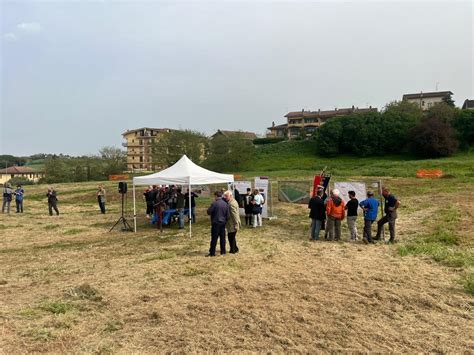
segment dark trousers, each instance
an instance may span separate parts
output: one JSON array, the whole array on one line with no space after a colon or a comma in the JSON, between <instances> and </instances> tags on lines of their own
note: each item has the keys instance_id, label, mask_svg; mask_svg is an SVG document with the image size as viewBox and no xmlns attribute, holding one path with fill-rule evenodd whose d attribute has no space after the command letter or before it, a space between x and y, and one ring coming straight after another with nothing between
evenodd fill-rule
<instances>
[{"instance_id":1,"label":"dark trousers","mask_svg":"<svg viewBox=\"0 0 474 355\"><path fill-rule=\"evenodd\" d=\"M372 225L374 221L372 220L364 220L364 229L363 236L368 242L372 242Z\"/></svg>"},{"instance_id":2,"label":"dark trousers","mask_svg":"<svg viewBox=\"0 0 474 355\"><path fill-rule=\"evenodd\" d=\"M146 210L146 214L149 215L153 215L154 211L152 210L154 210L153 201L146 201L146 206L147 206Z\"/></svg>"},{"instance_id":3,"label":"dark trousers","mask_svg":"<svg viewBox=\"0 0 474 355\"><path fill-rule=\"evenodd\" d=\"M237 253L239 250L238 245L237 247L236 236L237 232L228 232L228 237L230 248L230 253Z\"/></svg>"},{"instance_id":4,"label":"dark trousers","mask_svg":"<svg viewBox=\"0 0 474 355\"><path fill-rule=\"evenodd\" d=\"M102 202L100 196L98 196L98 202L100 209L101 213L104 214L106 213L105 206L105 202Z\"/></svg>"},{"instance_id":5,"label":"dark trousers","mask_svg":"<svg viewBox=\"0 0 474 355\"><path fill-rule=\"evenodd\" d=\"M397 216L393 213L388 213L390 214L387 214L383 217L377 222L377 232L376 239L380 239L384 224L388 223L389 227L390 239L390 241L394 241L395 237L395 224Z\"/></svg>"},{"instance_id":6,"label":"dark trousers","mask_svg":"<svg viewBox=\"0 0 474 355\"><path fill-rule=\"evenodd\" d=\"M23 201L16 200L16 212L19 213L23 213Z\"/></svg>"},{"instance_id":7,"label":"dark trousers","mask_svg":"<svg viewBox=\"0 0 474 355\"><path fill-rule=\"evenodd\" d=\"M48 202L49 215L52 216L53 214L53 208L54 210L58 216L59 214L59 212L57 206L57 202Z\"/></svg>"},{"instance_id":8,"label":"dark trousers","mask_svg":"<svg viewBox=\"0 0 474 355\"><path fill-rule=\"evenodd\" d=\"M226 253L226 244L225 227L225 223L220 224L214 223L211 227L211 239L209 253L211 255L215 255L217 242L218 238L220 241L220 249L221 255Z\"/></svg>"}]
</instances>

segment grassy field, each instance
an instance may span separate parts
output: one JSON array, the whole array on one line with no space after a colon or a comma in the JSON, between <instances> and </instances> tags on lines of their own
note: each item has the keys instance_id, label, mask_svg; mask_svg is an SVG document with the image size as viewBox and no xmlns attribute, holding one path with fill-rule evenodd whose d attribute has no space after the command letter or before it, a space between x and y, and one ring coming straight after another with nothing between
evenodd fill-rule
<instances>
[{"instance_id":1,"label":"grassy field","mask_svg":"<svg viewBox=\"0 0 474 355\"><path fill-rule=\"evenodd\" d=\"M70 353L241 352L245 351L306 352L328 351L425 352L472 352L474 276L473 234L474 194L472 179L467 167L473 155L463 155L449 160L426 163L441 166L456 177L436 180L421 180L411 177L415 162L396 162L395 177L382 177L403 202L398 223L399 243L370 245L347 242L348 230L343 228L344 242L310 242L307 206L275 203L276 220L265 221L262 229L245 228L237 234L240 254L205 259L209 241L209 223L204 213L210 199L198 199L198 223L193 226L193 238L171 226L161 233L151 226L143 216L143 201L139 203L140 214L138 234L108 230L119 217L119 198L115 184L106 183L109 198L106 216L99 213L95 198L96 183L58 184L60 216L48 216L44 185L26 187L25 214L0 215L0 353L45 352ZM346 167L353 175L336 170L337 179L363 176L357 162L340 160L334 166ZM317 170L320 162L315 161L281 175L309 179L313 169ZM263 169L257 175L278 174L264 168L268 162L262 161ZM388 160L380 163L380 172L393 165ZM371 158L367 169L379 163ZM130 195L126 209L131 215Z\"/></svg>"}]
</instances>

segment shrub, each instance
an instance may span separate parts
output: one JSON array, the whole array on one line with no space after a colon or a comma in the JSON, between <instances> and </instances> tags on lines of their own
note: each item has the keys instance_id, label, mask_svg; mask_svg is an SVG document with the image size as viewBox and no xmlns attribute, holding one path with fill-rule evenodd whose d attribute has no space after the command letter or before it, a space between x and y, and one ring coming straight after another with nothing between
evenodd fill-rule
<instances>
[{"instance_id":1,"label":"shrub","mask_svg":"<svg viewBox=\"0 0 474 355\"><path fill-rule=\"evenodd\" d=\"M428 158L435 158L451 156L457 151L459 144L454 131L450 125L437 117L425 118L410 131L411 147L413 153L418 156Z\"/></svg>"},{"instance_id":2,"label":"shrub","mask_svg":"<svg viewBox=\"0 0 474 355\"><path fill-rule=\"evenodd\" d=\"M255 145L259 145L272 144L284 141L286 139L282 137L267 137L265 138L257 138L253 140L253 144Z\"/></svg>"},{"instance_id":3,"label":"shrub","mask_svg":"<svg viewBox=\"0 0 474 355\"><path fill-rule=\"evenodd\" d=\"M461 110L456 116L453 121L453 126L457 132L458 138L462 147L466 148L474 145L474 110Z\"/></svg>"},{"instance_id":4,"label":"shrub","mask_svg":"<svg viewBox=\"0 0 474 355\"><path fill-rule=\"evenodd\" d=\"M15 177L11 179L7 182L10 183L14 188L14 186L23 185L33 185L34 183L34 182L26 178L22 177Z\"/></svg>"}]
</instances>

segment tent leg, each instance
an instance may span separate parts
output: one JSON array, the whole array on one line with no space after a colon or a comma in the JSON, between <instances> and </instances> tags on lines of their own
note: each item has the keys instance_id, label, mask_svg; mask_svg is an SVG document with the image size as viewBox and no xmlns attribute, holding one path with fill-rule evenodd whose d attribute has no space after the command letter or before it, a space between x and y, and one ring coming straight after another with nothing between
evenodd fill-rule
<instances>
[{"instance_id":1,"label":"tent leg","mask_svg":"<svg viewBox=\"0 0 474 355\"><path fill-rule=\"evenodd\" d=\"M192 208L191 204L192 198L191 184L189 182L188 189L188 194L189 202L188 206L189 224L189 236L191 239L192 235L192 214L191 212Z\"/></svg>"},{"instance_id":2,"label":"tent leg","mask_svg":"<svg viewBox=\"0 0 474 355\"><path fill-rule=\"evenodd\" d=\"M134 230L135 234L137 232L136 215L136 203L135 199L136 199L135 189L135 185L133 183L133 205L134 221Z\"/></svg>"}]
</instances>

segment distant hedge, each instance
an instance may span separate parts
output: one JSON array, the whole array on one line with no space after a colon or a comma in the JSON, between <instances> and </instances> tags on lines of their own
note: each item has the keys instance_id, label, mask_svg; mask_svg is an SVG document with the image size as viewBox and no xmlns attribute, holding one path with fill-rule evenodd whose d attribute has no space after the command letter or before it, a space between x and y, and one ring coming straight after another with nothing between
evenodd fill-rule
<instances>
[{"instance_id":1,"label":"distant hedge","mask_svg":"<svg viewBox=\"0 0 474 355\"><path fill-rule=\"evenodd\" d=\"M257 138L253 140L253 144L255 145L259 145L272 144L281 142L285 140L285 138L275 137L267 137L265 138Z\"/></svg>"}]
</instances>

